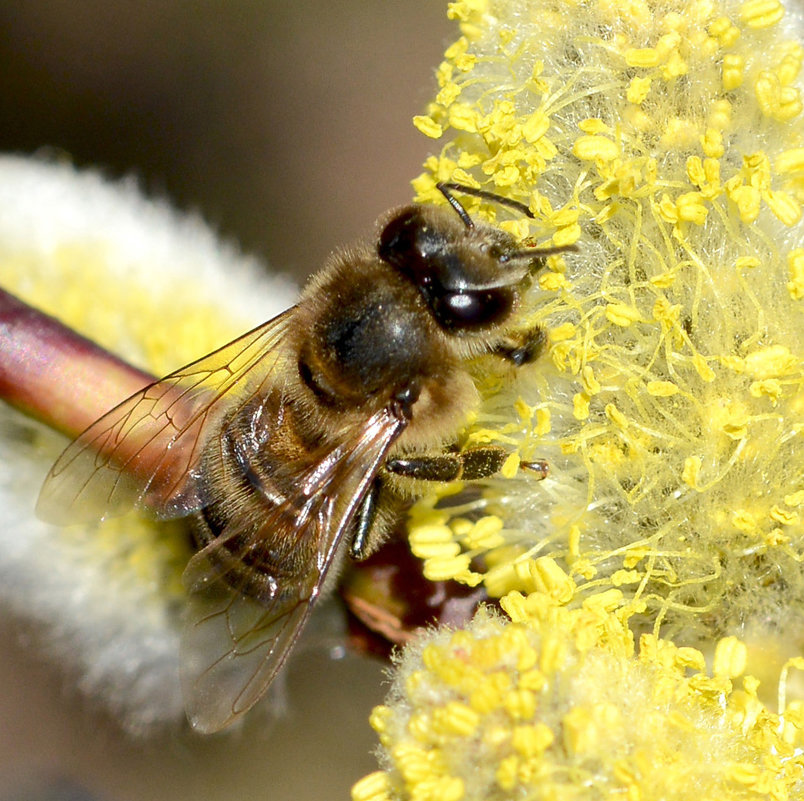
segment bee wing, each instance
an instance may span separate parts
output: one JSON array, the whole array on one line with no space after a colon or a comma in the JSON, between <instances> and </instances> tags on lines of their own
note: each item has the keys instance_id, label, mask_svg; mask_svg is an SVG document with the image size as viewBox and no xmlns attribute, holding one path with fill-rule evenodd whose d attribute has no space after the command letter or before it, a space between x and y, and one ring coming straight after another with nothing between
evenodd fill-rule
<instances>
[{"instance_id":1,"label":"bee wing","mask_svg":"<svg viewBox=\"0 0 804 801\"><path fill-rule=\"evenodd\" d=\"M188 718L197 730L208 733L222 729L251 708L261 698L282 665L308 617L356 511L392 445L407 424L406 419L389 408L375 414L355 440L341 444L299 476L296 493L271 510L263 524L278 537L290 537L302 553L312 554L292 576L264 576L263 589L259 597L246 593L243 580L236 578L236 568L246 563L260 570L259 543L245 542L244 532L235 524L224 530L218 538L191 559L183 577L191 596L182 644L182 686ZM244 543L233 551L232 543Z\"/></svg>"},{"instance_id":2,"label":"bee wing","mask_svg":"<svg viewBox=\"0 0 804 801\"><path fill-rule=\"evenodd\" d=\"M292 308L232 342L139 391L93 423L60 456L45 479L36 508L40 519L63 525L100 520L125 513L133 508L143 508L157 518L180 517L206 504L199 462L206 442L219 430L223 416L277 376L284 355L279 347Z\"/></svg>"}]
</instances>

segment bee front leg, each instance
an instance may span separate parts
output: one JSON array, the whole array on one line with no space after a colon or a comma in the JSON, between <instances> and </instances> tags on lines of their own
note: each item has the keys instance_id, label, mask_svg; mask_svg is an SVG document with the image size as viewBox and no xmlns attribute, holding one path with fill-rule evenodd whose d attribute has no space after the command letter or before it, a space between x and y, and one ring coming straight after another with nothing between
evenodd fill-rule
<instances>
[{"instance_id":1,"label":"bee front leg","mask_svg":"<svg viewBox=\"0 0 804 801\"><path fill-rule=\"evenodd\" d=\"M476 479L487 477L499 471L507 455L506 451L498 446L483 446L463 452L390 459L384 465L386 471L407 478L418 480L448 482L459 478ZM372 483L357 511L352 524L350 555L355 561L361 561L369 554L372 535L377 516L378 502L384 488L383 479L379 475Z\"/></svg>"},{"instance_id":2,"label":"bee front leg","mask_svg":"<svg viewBox=\"0 0 804 801\"><path fill-rule=\"evenodd\" d=\"M388 472L408 478L419 480L448 482L456 479L475 480L486 478L498 473L509 455L509 451L500 446L488 445L469 449L463 452L390 459L385 464L385 468ZM545 460L520 461L520 467L537 474L539 480L544 479L549 473L549 465Z\"/></svg>"},{"instance_id":3,"label":"bee front leg","mask_svg":"<svg viewBox=\"0 0 804 801\"><path fill-rule=\"evenodd\" d=\"M521 366L535 361L541 354L547 342L546 332L540 326L529 330L510 335L507 340L496 347L493 352L497 355L511 362L516 366Z\"/></svg>"},{"instance_id":4,"label":"bee front leg","mask_svg":"<svg viewBox=\"0 0 804 801\"><path fill-rule=\"evenodd\" d=\"M446 482L460 478L469 479L478 479L490 476L499 471L508 453L500 446L483 446L463 452L390 459L383 465L386 471L409 479ZM377 476L363 499L352 523L352 533L349 553L352 559L360 562L373 550L372 541L377 539L375 532L380 497L386 489L390 491L384 498L395 497L394 493L386 485L381 476Z\"/></svg>"},{"instance_id":5,"label":"bee front leg","mask_svg":"<svg viewBox=\"0 0 804 801\"><path fill-rule=\"evenodd\" d=\"M503 447L490 445L469 449L463 452L389 459L384 466L389 472L408 478L419 480L447 482L458 479L474 480L489 477L499 471L508 455Z\"/></svg>"},{"instance_id":6,"label":"bee front leg","mask_svg":"<svg viewBox=\"0 0 804 801\"><path fill-rule=\"evenodd\" d=\"M447 482L458 479L475 480L486 478L498 473L510 452L500 446L488 445L469 449L462 452L389 459L384 466L386 472L415 480ZM372 536L377 523L377 512L381 495L387 491L385 499L396 496L381 476L377 476L363 499L352 523L350 557L358 562L365 559L374 548L370 540L376 540L376 535ZM549 474L549 464L543 460L520 462L520 467L536 474L539 481ZM380 529L384 528L381 521Z\"/></svg>"}]
</instances>

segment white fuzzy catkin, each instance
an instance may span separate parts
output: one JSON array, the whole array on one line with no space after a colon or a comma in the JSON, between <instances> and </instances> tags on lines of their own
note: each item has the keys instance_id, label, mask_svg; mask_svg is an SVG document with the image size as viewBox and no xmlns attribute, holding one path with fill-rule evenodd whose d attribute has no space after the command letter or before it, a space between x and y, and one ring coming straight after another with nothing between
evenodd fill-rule
<instances>
[{"instance_id":1,"label":"white fuzzy catkin","mask_svg":"<svg viewBox=\"0 0 804 801\"><path fill-rule=\"evenodd\" d=\"M160 375L204 354L288 307L296 295L295 287L284 277L269 277L262 264L220 241L198 217L178 213L165 203L145 199L133 180L109 182L96 172L79 171L69 164L10 156L0 157L0 286L53 315L145 370ZM33 631L40 646L94 704L105 708L131 732L144 732L155 725L180 723L184 717L178 681L178 636L181 600L178 578L187 547L186 536L175 527L127 518L91 526L60 528L36 520L33 509L43 478L67 440L5 405L0 406L0 604Z\"/></svg>"}]
</instances>

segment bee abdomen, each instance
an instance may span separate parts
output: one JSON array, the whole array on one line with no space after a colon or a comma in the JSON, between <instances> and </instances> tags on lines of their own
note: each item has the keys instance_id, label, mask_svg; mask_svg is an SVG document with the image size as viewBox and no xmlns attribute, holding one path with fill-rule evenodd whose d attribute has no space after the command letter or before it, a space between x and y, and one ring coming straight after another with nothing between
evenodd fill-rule
<instances>
[{"instance_id":1,"label":"bee abdomen","mask_svg":"<svg viewBox=\"0 0 804 801\"><path fill-rule=\"evenodd\" d=\"M193 532L198 550L206 548L209 561L227 585L251 597L266 601L274 599L278 582L286 584L294 577L303 573L316 543L303 542L298 533L311 528L300 525L306 510L300 502L283 461L265 449L245 456L230 438L217 456L222 461L215 473L222 477L211 490L212 500L193 516Z\"/></svg>"}]
</instances>

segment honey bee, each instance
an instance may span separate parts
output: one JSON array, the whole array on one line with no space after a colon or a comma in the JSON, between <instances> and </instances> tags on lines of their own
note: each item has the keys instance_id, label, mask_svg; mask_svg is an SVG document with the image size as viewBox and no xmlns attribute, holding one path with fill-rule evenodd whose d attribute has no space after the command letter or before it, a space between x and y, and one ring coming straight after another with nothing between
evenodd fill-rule
<instances>
[{"instance_id":1,"label":"honey bee","mask_svg":"<svg viewBox=\"0 0 804 801\"><path fill-rule=\"evenodd\" d=\"M547 255L575 248L528 248L499 228L474 222L454 193L472 194L533 216L524 204L451 182L437 185L451 207L410 204L379 219L377 240L337 251L309 282L295 306L211 354L142 389L94 423L65 450L46 478L37 507L41 518L62 524L100 519L136 508L160 519L188 517L198 549L183 574L189 600L181 654L182 688L189 721L199 732L217 732L245 713L264 695L346 552L361 559L377 546L417 482L486 478L499 470L507 454L497 445L450 451L463 418L479 401L465 362L472 357L491 352L519 366L536 358L544 339L541 330L521 331L516 328L522 292Z\"/></svg>"}]
</instances>

